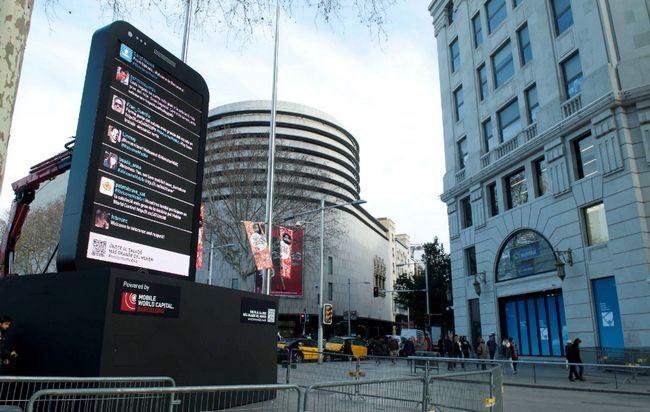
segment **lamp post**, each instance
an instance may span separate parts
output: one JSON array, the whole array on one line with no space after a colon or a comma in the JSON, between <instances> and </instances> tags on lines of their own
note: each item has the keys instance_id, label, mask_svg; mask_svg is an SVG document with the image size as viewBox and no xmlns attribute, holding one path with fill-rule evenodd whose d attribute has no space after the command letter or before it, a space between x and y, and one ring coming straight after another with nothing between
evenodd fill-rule
<instances>
[{"instance_id":1,"label":"lamp post","mask_svg":"<svg viewBox=\"0 0 650 412\"><path fill-rule=\"evenodd\" d=\"M348 336L352 336L351 331L351 286L353 283L352 284L351 279L348 275L348 308L347 312ZM363 282L356 282L353 284L360 284L369 285L372 283L365 281Z\"/></svg>"},{"instance_id":2,"label":"lamp post","mask_svg":"<svg viewBox=\"0 0 650 412\"><path fill-rule=\"evenodd\" d=\"M210 244L209 262L208 269L208 285L211 285L212 279L213 257L213 253L214 249L225 248L232 248L237 247L237 245L233 243L232 243L214 246L214 241L211 237Z\"/></svg>"},{"instance_id":3,"label":"lamp post","mask_svg":"<svg viewBox=\"0 0 650 412\"><path fill-rule=\"evenodd\" d=\"M316 212L320 212L320 268L319 283L318 306L318 363L322 363L323 339L323 326L322 322L323 310L323 294L324 272L324 230L325 226L324 221L324 213L326 209L332 209L350 205L359 205L367 202L364 200L359 200L326 206L324 197L320 202L320 206L319 208L297 213L284 217L283 221L287 221L299 216Z\"/></svg>"},{"instance_id":4,"label":"lamp post","mask_svg":"<svg viewBox=\"0 0 650 412\"><path fill-rule=\"evenodd\" d=\"M190 35L191 18L192 0L186 0L185 22L184 25L183 37L181 55L181 60L185 63L187 63L188 48Z\"/></svg>"}]
</instances>

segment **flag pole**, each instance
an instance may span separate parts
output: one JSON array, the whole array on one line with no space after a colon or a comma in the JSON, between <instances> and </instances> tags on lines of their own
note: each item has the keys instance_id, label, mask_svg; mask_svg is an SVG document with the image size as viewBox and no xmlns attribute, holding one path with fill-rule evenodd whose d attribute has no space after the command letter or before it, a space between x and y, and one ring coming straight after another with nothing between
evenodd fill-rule
<instances>
[{"instance_id":1,"label":"flag pole","mask_svg":"<svg viewBox=\"0 0 650 412\"><path fill-rule=\"evenodd\" d=\"M273 72L272 97L269 142L269 149L267 169L266 207L267 243L270 249L272 246L272 231L273 225L272 221L273 207L274 173L276 121L277 99L278 54L279 48L279 29L280 7L280 0L276 0L276 11L275 26L274 49ZM270 295L271 276L271 269L267 269L264 281L264 290L265 294Z\"/></svg>"}]
</instances>

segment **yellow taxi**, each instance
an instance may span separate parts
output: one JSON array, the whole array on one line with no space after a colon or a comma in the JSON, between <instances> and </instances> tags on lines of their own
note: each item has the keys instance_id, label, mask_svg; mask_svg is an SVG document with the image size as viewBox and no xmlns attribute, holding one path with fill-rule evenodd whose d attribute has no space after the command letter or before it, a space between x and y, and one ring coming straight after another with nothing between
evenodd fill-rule
<instances>
[{"instance_id":1,"label":"yellow taxi","mask_svg":"<svg viewBox=\"0 0 650 412\"><path fill-rule=\"evenodd\" d=\"M333 337L326 342L325 346L325 350L328 352L342 353L346 341L350 341L351 349L354 356L360 358L367 357L368 353L367 343L361 339L354 337Z\"/></svg>"},{"instance_id":2,"label":"yellow taxi","mask_svg":"<svg viewBox=\"0 0 650 412\"><path fill-rule=\"evenodd\" d=\"M317 342L308 338L291 338L279 341L277 344L277 353L278 361L282 362L288 359L290 353L292 357L292 363L299 363L305 361L317 360L318 356L317 351Z\"/></svg>"}]
</instances>

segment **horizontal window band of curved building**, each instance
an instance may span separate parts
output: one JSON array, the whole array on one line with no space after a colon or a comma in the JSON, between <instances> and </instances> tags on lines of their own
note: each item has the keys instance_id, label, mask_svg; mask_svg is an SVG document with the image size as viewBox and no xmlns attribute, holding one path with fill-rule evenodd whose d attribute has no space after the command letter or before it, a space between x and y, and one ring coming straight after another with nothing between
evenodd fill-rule
<instances>
[{"instance_id":1,"label":"horizontal window band of curved building","mask_svg":"<svg viewBox=\"0 0 650 412\"><path fill-rule=\"evenodd\" d=\"M323 183L338 187L353 196L358 198L359 194L355 189L340 182L333 179L327 178L320 175L313 174L302 172L290 171L276 170L275 175L280 178L284 176L289 177L298 177L312 180L317 184ZM266 177L266 169L246 169L245 171L251 175L255 175L258 179L251 179L251 184L262 184L265 191ZM225 174L224 171L212 172L205 173L205 179L218 179L219 175L240 174L241 171L237 170L232 170ZM277 180L276 185L286 183L279 179ZM227 180L226 182L222 182L224 185L228 183Z\"/></svg>"},{"instance_id":2,"label":"horizontal window band of curved building","mask_svg":"<svg viewBox=\"0 0 650 412\"><path fill-rule=\"evenodd\" d=\"M356 218L387 241L388 239L383 229L385 228L368 212L364 209L360 207L352 207L354 208L346 207L337 208L337 210L342 211ZM290 196L282 196L282 198L292 201L309 203L313 204L316 209L320 204L320 198L305 197L299 196ZM247 199L260 199L262 202L265 198L264 192L259 192L255 191L246 196ZM211 200L213 201L219 201L235 198L238 196L225 195L221 195ZM341 202L351 202L357 199L341 197L335 194L331 194L330 196L339 198ZM327 201L325 203L326 207L334 205L335 203ZM204 197L204 201L210 201L210 197ZM322 191L318 191L319 193L328 194Z\"/></svg>"},{"instance_id":3,"label":"horizontal window band of curved building","mask_svg":"<svg viewBox=\"0 0 650 412\"><path fill-rule=\"evenodd\" d=\"M280 197L283 189L289 192L296 191L308 193L314 193L314 198L320 199L321 196L316 196L316 193L319 193L339 198L343 200L346 199L358 200L358 194L341 187L341 191L331 190L334 188L327 188L326 184L322 184L318 181L312 183L277 181L275 191ZM239 189L249 187L258 187L260 192L265 193L265 188L266 182L265 175L259 175L259 179L246 182L241 182L237 185ZM206 186L210 185L208 189L228 189L229 182L210 181ZM346 202L352 200L345 200Z\"/></svg>"},{"instance_id":4,"label":"horizontal window band of curved building","mask_svg":"<svg viewBox=\"0 0 650 412\"><path fill-rule=\"evenodd\" d=\"M335 145L331 144L326 141L288 133L283 130L277 130L275 137L278 140L285 140L291 142L298 142L310 144L316 146L323 147L329 150L339 153L347 158L358 167L359 163L359 152L347 151ZM268 142L269 136L268 131L258 131L263 126L256 126L257 131L245 131L240 128L228 129L237 140L250 139L262 139ZM208 143L215 144L211 141L215 140L219 141L219 137L226 135L228 133L218 133L221 131L213 131L208 136ZM316 133L312 133L316 137L321 135ZM288 128L281 128L286 130Z\"/></svg>"},{"instance_id":5,"label":"horizontal window band of curved building","mask_svg":"<svg viewBox=\"0 0 650 412\"><path fill-rule=\"evenodd\" d=\"M321 140L307 138L278 131L276 134L276 139L283 139L289 141L296 141L320 146L339 153L347 158L357 166L359 163L359 156L358 152L352 151L348 152L336 146L329 144L325 141ZM210 130L208 137L209 142L214 139L215 134L223 130L228 130L236 139L245 138L259 138L268 141L268 132L240 132L238 127L234 126L227 129L215 130ZM296 129L296 127L290 126L282 126L278 123L278 128L287 129ZM313 134L322 136L323 133L310 130ZM259 124L255 127L268 126L268 124ZM251 127L251 125L246 125L246 127ZM324 136L330 138L330 136Z\"/></svg>"},{"instance_id":6,"label":"horizontal window band of curved building","mask_svg":"<svg viewBox=\"0 0 650 412\"><path fill-rule=\"evenodd\" d=\"M338 169L325 165L319 163L288 158L276 158L275 162L282 164L298 165L326 171L330 173L335 174L345 179L353 185L356 191L360 191L360 187L358 180ZM236 157L211 160L205 159L206 178L211 173L217 173L211 170L212 168L232 164L238 164L245 161L250 163L257 162L267 162L267 156L261 156L257 157ZM264 173L266 173L266 169L264 168Z\"/></svg>"},{"instance_id":7,"label":"horizontal window band of curved building","mask_svg":"<svg viewBox=\"0 0 650 412\"><path fill-rule=\"evenodd\" d=\"M295 117L308 119L318 123L322 123L339 131L347 137L353 145L358 153L359 149L359 145L357 141L350 133L340 126L334 123L306 114L298 112L293 112L282 110L278 110L277 115L286 115L291 117ZM270 110L252 109L250 110L245 110L229 111L210 116L208 118L208 123L212 122L216 120L231 117L236 117L237 115L256 114L269 116Z\"/></svg>"},{"instance_id":8,"label":"horizontal window band of curved building","mask_svg":"<svg viewBox=\"0 0 650 412\"><path fill-rule=\"evenodd\" d=\"M299 148L296 148L281 146L276 148L276 158L284 152L287 153L296 153L313 156L315 158L325 159L336 163L344 167L352 172L356 175L358 175L358 171L348 163L344 162L337 158L317 151ZM250 150L251 151L260 151L265 145L252 145L250 146L243 146L233 147L233 152ZM206 156L214 154L218 154L226 152L226 150L221 150L212 147L206 150Z\"/></svg>"}]
</instances>

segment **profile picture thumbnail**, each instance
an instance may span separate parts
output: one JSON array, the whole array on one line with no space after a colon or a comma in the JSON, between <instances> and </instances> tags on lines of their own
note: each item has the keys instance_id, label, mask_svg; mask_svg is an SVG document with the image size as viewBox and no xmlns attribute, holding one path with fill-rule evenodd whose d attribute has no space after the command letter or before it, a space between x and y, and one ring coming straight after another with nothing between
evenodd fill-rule
<instances>
[{"instance_id":1,"label":"profile picture thumbnail","mask_svg":"<svg viewBox=\"0 0 650 412\"><path fill-rule=\"evenodd\" d=\"M132 62L133 56L133 50L125 44L121 44L120 47L120 51L119 53L122 58L129 63Z\"/></svg>"},{"instance_id":2,"label":"profile picture thumbnail","mask_svg":"<svg viewBox=\"0 0 650 412\"><path fill-rule=\"evenodd\" d=\"M130 75L130 73L126 70L120 66L117 66L115 79L124 85L129 85Z\"/></svg>"},{"instance_id":3,"label":"profile picture thumbnail","mask_svg":"<svg viewBox=\"0 0 650 412\"><path fill-rule=\"evenodd\" d=\"M114 95L112 99L112 101L111 108L115 111L121 114L124 114L125 106L125 100L115 95Z\"/></svg>"},{"instance_id":4,"label":"profile picture thumbnail","mask_svg":"<svg viewBox=\"0 0 650 412\"><path fill-rule=\"evenodd\" d=\"M118 166L119 160L119 158L117 154L110 152L105 152L104 155L103 162L103 166L112 170L116 170Z\"/></svg>"},{"instance_id":5,"label":"profile picture thumbnail","mask_svg":"<svg viewBox=\"0 0 650 412\"><path fill-rule=\"evenodd\" d=\"M102 176L100 180L99 192L102 194L109 196L113 196L114 192L115 181L112 179Z\"/></svg>"},{"instance_id":6,"label":"profile picture thumbnail","mask_svg":"<svg viewBox=\"0 0 650 412\"><path fill-rule=\"evenodd\" d=\"M109 223L110 215L105 210L97 209L95 213L94 220L94 226L97 228L105 229L109 229L110 227L110 221Z\"/></svg>"},{"instance_id":7,"label":"profile picture thumbnail","mask_svg":"<svg viewBox=\"0 0 650 412\"><path fill-rule=\"evenodd\" d=\"M107 136L110 142L114 144L118 144L121 142L122 132L121 130L116 127L109 125L108 127Z\"/></svg>"}]
</instances>

